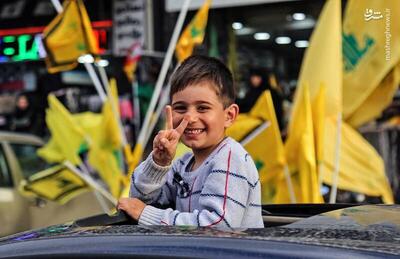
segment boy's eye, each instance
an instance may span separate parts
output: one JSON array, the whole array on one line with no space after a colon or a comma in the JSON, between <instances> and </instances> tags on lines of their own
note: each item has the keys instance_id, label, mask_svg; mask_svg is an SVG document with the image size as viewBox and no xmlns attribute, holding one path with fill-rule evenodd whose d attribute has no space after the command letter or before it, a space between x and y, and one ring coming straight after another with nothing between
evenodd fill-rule
<instances>
[{"instance_id":1,"label":"boy's eye","mask_svg":"<svg viewBox=\"0 0 400 259\"><path fill-rule=\"evenodd\" d=\"M174 111L179 113L184 112L186 111L186 107L184 106L180 106L182 105L178 106L174 106L173 108L173 112Z\"/></svg>"},{"instance_id":2,"label":"boy's eye","mask_svg":"<svg viewBox=\"0 0 400 259\"><path fill-rule=\"evenodd\" d=\"M210 109L210 107L206 106L199 106L197 109L201 112L202 112L206 111Z\"/></svg>"}]
</instances>

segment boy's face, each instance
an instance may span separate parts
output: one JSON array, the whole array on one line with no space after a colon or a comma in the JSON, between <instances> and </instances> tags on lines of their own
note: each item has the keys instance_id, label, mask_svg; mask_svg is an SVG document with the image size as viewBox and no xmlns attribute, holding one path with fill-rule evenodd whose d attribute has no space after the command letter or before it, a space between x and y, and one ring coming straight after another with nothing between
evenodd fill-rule
<instances>
[{"instance_id":1,"label":"boy's face","mask_svg":"<svg viewBox=\"0 0 400 259\"><path fill-rule=\"evenodd\" d=\"M225 135L225 129L231 125L236 117L238 112L238 108L236 104L232 104L228 108L224 109L222 101L216 93L216 90L207 80L199 83L188 86L183 90L175 93L172 97L172 111L174 128L177 127L184 117L185 115L189 122L181 138L182 142L193 150L193 152L200 151L211 151L221 142Z\"/></svg>"}]
</instances>

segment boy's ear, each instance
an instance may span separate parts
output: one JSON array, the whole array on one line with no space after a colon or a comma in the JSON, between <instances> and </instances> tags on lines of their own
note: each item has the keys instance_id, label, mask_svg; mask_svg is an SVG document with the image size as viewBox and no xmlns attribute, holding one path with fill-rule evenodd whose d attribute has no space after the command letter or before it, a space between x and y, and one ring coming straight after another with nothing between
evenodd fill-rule
<instances>
[{"instance_id":1,"label":"boy's ear","mask_svg":"<svg viewBox=\"0 0 400 259\"><path fill-rule=\"evenodd\" d=\"M230 106L225 109L225 128L227 128L232 125L236 118L239 113L239 108L237 104L231 104Z\"/></svg>"}]
</instances>

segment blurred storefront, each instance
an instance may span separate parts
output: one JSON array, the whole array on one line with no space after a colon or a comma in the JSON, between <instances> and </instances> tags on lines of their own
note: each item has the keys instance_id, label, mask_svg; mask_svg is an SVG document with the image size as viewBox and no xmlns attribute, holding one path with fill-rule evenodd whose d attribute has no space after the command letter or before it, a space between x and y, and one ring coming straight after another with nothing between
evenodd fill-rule
<instances>
[{"instance_id":1,"label":"blurred storefront","mask_svg":"<svg viewBox=\"0 0 400 259\"><path fill-rule=\"evenodd\" d=\"M298 73L305 47L296 47L295 42L308 39L324 1L295 1L260 0L256 1L214 1L210 11L206 37L203 45L194 52L214 55L229 63L238 82L238 89L241 96L247 91L246 80L250 68L256 66L264 68L269 73L275 73L285 95L289 92ZM0 2L0 43L0 115L1 113L0 126L5 129L7 116L12 113L16 95L25 91L32 97L33 105L42 114L46 106L46 97L49 92L58 91L58 95L62 96L73 113L87 109L97 111L96 93L84 68L80 66L72 71L49 74L43 61L45 54L41 40L41 32L57 14L56 10L50 0L39 0L29 1L23 0ZM183 1L166 1L86 0L84 2L93 26L101 51L101 56L110 63L106 68L108 76L117 78L120 95L131 95L131 87L122 70L124 59L133 42L142 42L144 51L143 68L138 68L138 80L147 80L149 67L159 66L162 62L162 53L166 50L181 6ZM185 24L189 22L202 2L193 0ZM276 43L276 37L290 37L292 44ZM294 20L293 16L297 12L305 15L304 19Z\"/></svg>"}]
</instances>

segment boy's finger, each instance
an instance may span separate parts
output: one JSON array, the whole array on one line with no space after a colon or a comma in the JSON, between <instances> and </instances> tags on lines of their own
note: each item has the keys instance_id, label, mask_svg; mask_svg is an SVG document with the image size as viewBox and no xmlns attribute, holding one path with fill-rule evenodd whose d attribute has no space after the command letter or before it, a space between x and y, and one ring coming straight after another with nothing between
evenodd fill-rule
<instances>
[{"instance_id":1,"label":"boy's finger","mask_svg":"<svg viewBox=\"0 0 400 259\"><path fill-rule=\"evenodd\" d=\"M187 117L185 116L182 120L179 125L175 130L177 131L179 135L182 135L184 131L187 126L189 121Z\"/></svg>"},{"instance_id":2,"label":"boy's finger","mask_svg":"<svg viewBox=\"0 0 400 259\"><path fill-rule=\"evenodd\" d=\"M172 113L172 109L170 105L167 105L165 109L166 115L166 129L169 130L173 129L173 124Z\"/></svg>"}]
</instances>

